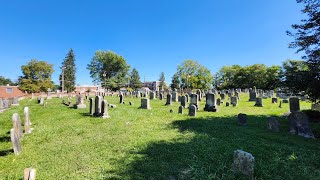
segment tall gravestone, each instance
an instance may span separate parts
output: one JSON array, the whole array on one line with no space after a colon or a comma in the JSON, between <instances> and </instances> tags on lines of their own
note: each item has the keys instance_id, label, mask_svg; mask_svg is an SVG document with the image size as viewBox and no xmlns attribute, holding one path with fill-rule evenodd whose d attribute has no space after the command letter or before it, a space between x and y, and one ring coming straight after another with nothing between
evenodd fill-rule
<instances>
[{"instance_id":1,"label":"tall gravestone","mask_svg":"<svg viewBox=\"0 0 320 180\"><path fill-rule=\"evenodd\" d=\"M300 106L299 99L296 97L291 97L289 100L290 112L295 112L300 110Z\"/></svg>"},{"instance_id":2,"label":"tall gravestone","mask_svg":"<svg viewBox=\"0 0 320 180\"><path fill-rule=\"evenodd\" d=\"M24 124L25 132L26 134L30 134L31 132L31 125L30 116L29 109L30 108L26 107L24 109Z\"/></svg>"},{"instance_id":3,"label":"tall gravestone","mask_svg":"<svg viewBox=\"0 0 320 180\"><path fill-rule=\"evenodd\" d=\"M13 124L13 128L15 132L18 136L20 138L24 137L23 136L23 132L20 118L18 114L16 113L14 113L12 117Z\"/></svg>"},{"instance_id":4,"label":"tall gravestone","mask_svg":"<svg viewBox=\"0 0 320 180\"><path fill-rule=\"evenodd\" d=\"M217 106L220 106L221 102L220 98L217 98Z\"/></svg>"},{"instance_id":5,"label":"tall gravestone","mask_svg":"<svg viewBox=\"0 0 320 180\"><path fill-rule=\"evenodd\" d=\"M95 111L94 115L96 116L100 116L101 112L101 106L102 98L100 96L96 96L95 99Z\"/></svg>"},{"instance_id":6,"label":"tall gravestone","mask_svg":"<svg viewBox=\"0 0 320 180\"><path fill-rule=\"evenodd\" d=\"M217 112L218 108L217 110L216 99L215 94L211 93L207 93L206 96L206 103L204 109L204 111L215 112Z\"/></svg>"},{"instance_id":7,"label":"tall gravestone","mask_svg":"<svg viewBox=\"0 0 320 180\"><path fill-rule=\"evenodd\" d=\"M191 94L190 97L190 105L188 106L195 105L198 110L199 108L198 95L196 94Z\"/></svg>"},{"instance_id":8,"label":"tall gravestone","mask_svg":"<svg viewBox=\"0 0 320 180\"><path fill-rule=\"evenodd\" d=\"M256 102L254 106L259 107L263 107L262 100L262 98L258 97L260 98L256 98Z\"/></svg>"},{"instance_id":9,"label":"tall gravestone","mask_svg":"<svg viewBox=\"0 0 320 180\"><path fill-rule=\"evenodd\" d=\"M256 91L252 90L253 91L249 91L249 101L256 101L256 100L257 96L256 98L257 94Z\"/></svg>"},{"instance_id":10,"label":"tall gravestone","mask_svg":"<svg viewBox=\"0 0 320 180\"><path fill-rule=\"evenodd\" d=\"M13 127L10 131L10 135L13 148L14 153L15 155L19 155L22 149L21 146L21 142L20 144L21 139L14 129Z\"/></svg>"},{"instance_id":11,"label":"tall gravestone","mask_svg":"<svg viewBox=\"0 0 320 180\"><path fill-rule=\"evenodd\" d=\"M171 104L172 100L172 96L169 92L167 95L166 104L164 105L171 105L172 103Z\"/></svg>"},{"instance_id":12,"label":"tall gravestone","mask_svg":"<svg viewBox=\"0 0 320 180\"><path fill-rule=\"evenodd\" d=\"M182 97L181 95L181 99L180 103L183 108L185 108L187 104L186 98L187 97L183 95Z\"/></svg>"},{"instance_id":13,"label":"tall gravestone","mask_svg":"<svg viewBox=\"0 0 320 180\"><path fill-rule=\"evenodd\" d=\"M202 93L200 89L199 88L196 92L196 93L198 96L198 101L201 101L202 99Z\"/></svg>"},{"instance_id":14,"label":"tall gravestone","mask_svg":"<svg viewBox=\"0 0 320 180\"><path fill-rule=\"evenodd\" d=\"M124 100L124 98L123 93L120 93L119 98L119 103L122 104Z\"/></svg>"},{"instance_id":15,"label":"tall gravestone","mask_svg":"<svg viewBox=\"0 0 320 180\"><path fill-rule=\"evenodd\" d=\"M107 100L103 100L102 103L101 107L102 105L101 115L103 119L109 118L110 117L108 111L108 105Z\"/></svg>"},{"instance_id":16,"label":"tall gravestone","mask_svg":"<svg viewBox=\"0 0 320 180\"><path fill-rule=\"evenodd\" d=\"M181 104L178 109L178 113L181 114L183 113L183 108L184 108Z\"/></svg>"},{"instance_id":17,"label":"tall gravestone","mask_svg":"<svg viewBox=\"0 0 320 180\"><path fill-rule=\"evenodd\" d=\"M178 94L175 88L174 91L172 93L172 100L173 102L177 102L178 100Z\"/></svg>"},{"instance_id":18,"label":"tall gravestone","mask_svg":"<svg viewBox=\"0 0 320 180\"><path fill-rule=\"evenodd\" d=\"M163 100L163 93L160 93L159 95L159 99L162 100Z\"/></svg>"},{"instance_id":19,"label":"tall gravestone","mask_svg":"<svg viewBox=\"0 0 320 180\"><path fill-rule=\"evenodd\" d=\"M94 115L94 111L95 107L94 106L94 102L93 98L89 98L89 102L90 110L89 108L89 113L92 117Z\"/></svg>"}]
</instances>

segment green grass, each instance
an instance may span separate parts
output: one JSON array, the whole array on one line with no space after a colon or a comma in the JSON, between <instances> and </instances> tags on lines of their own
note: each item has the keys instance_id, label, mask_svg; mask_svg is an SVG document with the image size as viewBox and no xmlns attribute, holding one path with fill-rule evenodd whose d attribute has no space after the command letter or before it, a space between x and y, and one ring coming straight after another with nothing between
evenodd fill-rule
<instances>
[{"instance_id":1,"label":"green grass","mask_svg":"<svg viewBox=\"0 0 320 180\"><path fill-rule=\"evenodd\" d=\"M288 133L288 121L281 116L289 110L288 104L282 104L283 108L278 108L278 104L271 104L271 99L263 99L264 107L254 107L254 102L248 102L248 94L242 94L238 107L230 107L220 106L219 112L203 112L205 102L202 101L196 118L187 117L187 108L182 115L177 113L179 103L174 101L172 106L164 106L166 100L151 100L151 110L138 109L140 105L140 99L132 98L125 98L126 104L119 104L117 97L107 97L108 102L118 106L114 109L109 109L110 119L95 118L88 116L89 108L85 109L73 109L61 104L61 99L55 98L48 100L48 109L38 105L35 100L26 100L20 101L20 106L14 107L0 114L0 179L17 179L22 178L24 169L28 167L37 168L37 179L227 179L236 178L245 180L245 176L239 175L233 176L231 170L233 151L239 149L252 153L256 159L255 179L320 179L320 141L316 139L306 139ZM13 113L18 112L23 122L23 109L25 105L29 107L34 130L31 134L25 135L22 141L22 153L16 157L12 152L11 144L8 132L12 126L11 118ZM274 133L266 130L266 118L271 115L278 116L281 124L280 133ZM246 113L248 117L248 126L237 126L237 113ZM300 102L301 109L308 109L312 106L306 102ZM311 124L313 130L319 131L319 124ZM128 105L129 100L133 102L133 106ZM168 113L172 107L175 113Z\"/></svg>"}]
</instances>

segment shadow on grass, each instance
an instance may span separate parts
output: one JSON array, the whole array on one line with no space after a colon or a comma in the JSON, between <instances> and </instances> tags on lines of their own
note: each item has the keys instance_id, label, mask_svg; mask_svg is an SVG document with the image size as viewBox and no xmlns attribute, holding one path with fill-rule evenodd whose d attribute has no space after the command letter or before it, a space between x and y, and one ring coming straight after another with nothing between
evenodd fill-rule
<instances>
[{"instance_id":1,"label":"shadow on grass","mask_svg":"<svg viewBox=\"0 0 320 180\"><path fill-rule=\"evenodd\" d=\"M8 150L4 150L0 151L0 157L8 155L11 153L14 153L13 149L6 149Z\"/></svg>"},{"instance_id":2,"label":"shadow on grass","mask_svg":"<svg viewBox=\"0 0 320 180\"><path fill-rule=\"evenodd\" d=\"M163 141L151 143L145 147L137 147L138 150L131 151L128 156L120 162L124 167L125 170L117 173L113 172L104 172L107 176L112 177L112 174L125 179L246 179L246 177L241 175L233 175L231 169L233 158L233 152L238 149L252 153L256 159L255 177L258 179L303 179L303 178L312 179L320 176L320 172L317 170L320 166L320 143L316 140L305 139L300 137L294 136L287 133L287 119L281 119L281 133L275 133L266 130L267 116L248 116L248 126L237 126L237 116L232 117L210 117L205 119L197 118L174 121L169 128L177 128L182 135L170 141Z\"/></svg>"},{"instance_id":3,"label":"shadow on grass","mask_svg":"<svg viewBox=\"0 0 320 180\"><path fill-rule=\"evenodd\" d=\"M7 142L11 141L11 138L8 136L3 136L1 137L0 138L0 142Z\"/></svg>"},{"instance_id":4,"label":"shadow on grass","mask_svg":"<svg viewBox=\"0 0 320 180\"><path fill-rule=\"evenodd\" d=\"M80 113L81 116L90 117L95 117L93 116L89 113Z\"/></svg>"}]
</instances>

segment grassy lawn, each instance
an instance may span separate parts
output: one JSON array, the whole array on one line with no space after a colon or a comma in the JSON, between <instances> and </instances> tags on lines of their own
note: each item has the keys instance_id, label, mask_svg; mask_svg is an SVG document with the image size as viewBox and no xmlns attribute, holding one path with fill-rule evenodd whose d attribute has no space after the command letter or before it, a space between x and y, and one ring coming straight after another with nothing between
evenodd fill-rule
<instances>
[{"instance_id":1,"label":"grassy lawn","mask_svg":"<svg viewBox=\"0 0 320 180\"><path fill-rule=\"evenodd\" d=\"M242 94L238 107L230 107L220 106L219 112L203 112L204 100L200 103L200 110L195 118L187 117L187 108L182 115L177 113L180 102L173 102L172 106L164 106L165 100L150 100L152 110L137 109L140 105L140 99L132 98L125 98L126 104L119 104L119 97L107 97L108 102L118 106L114 109L109 109L110 119L105 119L89 117L89 104L86 109L74 109L61 104L61 99L55 98L48 100L48 108L38 105L36 100L26 100L20 101L20 106L14 107L0 114L0 179L17 179L22 178L24 169L28 167L37 168L37 179L228 179L233 178L231 170L233 151L239 149L252 153L256 160L255 179L320 179L320 141L316 139L307 139L288 133L288 121L280 116L289 111L289 104L282 104L282 108L278 108L278 104L271 104L271 99L263 99L264 107L254 107L254 102L248 102L248 94ZM13 113L18 112L23 122L23 109L25 105L29 107L34 131L30 135L25 135L22 141L22 153L16 157L12 152L9 131L12 127L11 117ZM279 116L281 126L280 133L274 133L266 130L267 117L271 115ZM248 126L237 126L237 113L246 113L248 117ZM300 102L301 109L309 109L311 105L305 102ZM319 129L319 124L311 124L314 131ZM244 175L236 175L236 179L245 179ZM128 105L129 100L133 102L132 106ZM169 114L171 108L175 111Z\"/></svg>"}]
</instances>

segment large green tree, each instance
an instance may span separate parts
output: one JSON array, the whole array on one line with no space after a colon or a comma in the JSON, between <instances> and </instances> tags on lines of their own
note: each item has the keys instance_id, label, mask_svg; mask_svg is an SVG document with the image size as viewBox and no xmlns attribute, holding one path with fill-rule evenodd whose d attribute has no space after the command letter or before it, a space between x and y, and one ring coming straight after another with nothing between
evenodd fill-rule
<instances>
[{"instance_id":1,"label":"large green tree","mask_svg":"<svg viewBox=\"0 0 320 180\"><path fill-rule=\"evenodd\" d=\"M297 93L301 91L306 91L308 86L309 81L306 81L306 77L309 72L308 64L304 61L298 60L288 60L283 62L284 78L283 85L288 89L286 90L295 93Z\"/></svg>"},{"instance_id":2,"label":"large green tree","mask_svg":"<svg viewBox=\"0 0 320 180\"><path fill-rule=\"evenodd\" d=\"M92 79L93 77L93 82L98 83L102 83L103 86L110 89L117 90L124 86L126 82L126 75L127 75L130 68L125 59L121 56L111 51L96 51L96 52L91 61L87 66L87 68L90 72L90 75Z\"/></svg>"},{"instance_id":3,"label":"large green tree","mask_svg":"<svg viewBox=\"0 0 320 180\"><path fill-rule=\"evenodd\" d=\"M142 84L140 80L140 77L139 73L136 68L133 68L131 72L130 79L130 84L131 88L136 89L141 88L142 86Z\"/></svg>"},{"instance_id":4,"label":"large green tree","mask_svg":"<svg viewBox=\"0 0 320 180\"><path fill-rule=\"evenodd\" d=\"M177 72L178 75L183 87L185 88L196 89L207 89L211 88L213 77L209 69L203 66L196 61L192 60L186 60L180 65L178 65Z\"/></svg>"},{"instance_id":5,"label":"large green tree","mask_svg":"<svg viewBox=\"0 0 320 180\"><path fill-rule=\"evenodd\" d=\"M71 49L70 49L62 63L62 71L60 75L60 85L62 88L62 83L64 83L64 90L68 91L66 92L71 92L75 90L76 81L75 72L76 74L75 57L73 50ZM64 77L62 80L62 76Z\"/></svg>"},{"instance_id":6,"label":"large green tree","mask_svg":"<svg viewBox=\"0 0 320 180\"><path fill-rule=\"evenodd\" d=\"M180 82L178 73L175 73L172 78L172 82L171 82L170 86L172 89L176 89L180 88Z\"/></svg>"},{"instance_id":7,"label":"large green tree","mask_svg":"<svg viewBox=\"0 0 320 180\"><path fill-rule=\"evenodd\" d=\"M53 65L48 63L44 61L39 61L35 59L33 59L26 65L21 66L21 71L22 69L23 76L20 77L18 81L19 87L20 90L30 92L28 93L35 92L47 92L49 88L50 89L51 89L55 86L51 80L51 76L54 71L53 69Z\"/></svg>"},{"instance_id":8,"label":"large green tree","mask_svg":"<svg viewBox=\"0 0 320 180\"><path fill-rule=\"evenodd\" d=\"M287 31L287 35L294 37L295 40L291 43L288 47L297 49L297 52L304 52L306 56L303 56L303 59L307 60L309 71L304 77L305 81L308 82L307 88L306 90L309 95L314 102L319 102L320 98L320 90L319 92L320 84L320 45L319 47L320 41L320 0L297 0L298 3L302 3L304 6L302 13L306 15L306 19L302 19L300 24L296 24L292 25L294 32ZM298 86L300 84L295 84Z\"/></svg>"},{"instance_id":9,"label":"large green tree","mask_svg":"<svg viewBox=\"0 0 320 180\"><path fill-rule=\"evenodd\" d=\"M2 76L0 76L0 85L7 85L7 84L11 85L15 85L15 83L14 83L8 78L6 78Z\"/></svg>"}]
</instances>

